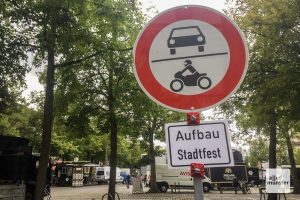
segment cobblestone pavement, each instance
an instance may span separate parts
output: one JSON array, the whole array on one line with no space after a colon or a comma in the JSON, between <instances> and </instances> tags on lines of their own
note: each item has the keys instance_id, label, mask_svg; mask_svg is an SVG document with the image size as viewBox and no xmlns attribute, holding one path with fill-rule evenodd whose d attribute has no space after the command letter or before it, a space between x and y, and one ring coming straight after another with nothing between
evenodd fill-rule
<instances>
[{"instance_id":1,"label":"cobblestone pavement","mask_svg":"<svg viewBox=\"0 0 300 200\"><path fill-rule=\"evenodd\" d=\"M75 187L53 187L51 190L51 200L101 200L103 195L108 191L108 185L95 185L93 186L88 186L73 188ZM153 194L149 193L135 194L132 193L132 188L128 189L124 185L118 184L116 186L116 190L120 196L120 200L132 200L130 199L139 200L194 200L194 195L192 190L185 190L180 193L170 193L172 192ZM226 191L222 194L219 193L219 191L213 191L209 193L204 193L204 200L259 200L260 196L257 188L251 188L251 194L242 194L240 191L237 195L232 191ZM300 195L287 194L286 197L287 200L300 200ZM107 198L103 198L103 200L107 200ZM284 199L282 195L281 199ZM115 199L118 200L118 198Z\"/></svg>"}]
</instances>

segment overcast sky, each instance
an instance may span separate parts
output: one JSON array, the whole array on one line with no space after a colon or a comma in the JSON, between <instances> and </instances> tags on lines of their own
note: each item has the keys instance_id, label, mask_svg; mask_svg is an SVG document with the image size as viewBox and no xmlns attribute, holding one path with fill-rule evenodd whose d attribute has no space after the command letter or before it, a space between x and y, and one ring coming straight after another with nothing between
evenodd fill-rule
<instances>
[{"instance_id":1,"label":"overcast sky","mask_svg":"<svg viewBox=\"0 0 300 200\"><path fill-rule=\"evenodd\" d=\"M143 3L144 7L146 8L153 5L154 6L160 11L160 12L170 8L182 5L192 5L192 4L196 5L200 5L210 7L220 11L222 11L223 8L224 10L224 0L138 0Z\"/></svg>"}]
</instances>

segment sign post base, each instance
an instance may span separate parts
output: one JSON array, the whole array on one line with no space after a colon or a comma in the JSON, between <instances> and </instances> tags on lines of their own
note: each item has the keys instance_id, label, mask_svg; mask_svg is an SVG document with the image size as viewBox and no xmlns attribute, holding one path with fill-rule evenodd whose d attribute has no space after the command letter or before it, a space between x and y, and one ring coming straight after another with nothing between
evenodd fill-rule
<instances>
[{"instance_id":1,"label":"sign post base","mask_svg":"<svg viewBox=\"0 0 300 200\"><path fill-rule=\"evenodd\" d=\"M203 186L202 177L199 177L197 176L193 178L194 190L194 199L197 200L201 200L205 199L203 197Z\"/></svg>"}]
</instances>

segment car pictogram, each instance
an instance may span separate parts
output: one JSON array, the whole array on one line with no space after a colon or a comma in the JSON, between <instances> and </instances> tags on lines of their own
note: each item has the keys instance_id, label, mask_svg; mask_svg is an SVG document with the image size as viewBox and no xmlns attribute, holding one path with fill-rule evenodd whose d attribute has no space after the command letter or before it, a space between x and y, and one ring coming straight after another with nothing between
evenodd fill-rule
<instances>
[{"instance_id":1,"label":"car pictogram","mask_svg":"<svg viewBox=\"0 0 300 200\"><path fill-rule=\"evenodd\" d=\"M203 53L204 49L205 41L205 37L198 26L189 26L187 27L183 27L173 28L171 32L167 42L168 44L168 48L170 48L170 54L172 55L176 54L176 49L174 48L183 47L194 46L198 46L198 51Z\"/></svg>"}]
</instances>

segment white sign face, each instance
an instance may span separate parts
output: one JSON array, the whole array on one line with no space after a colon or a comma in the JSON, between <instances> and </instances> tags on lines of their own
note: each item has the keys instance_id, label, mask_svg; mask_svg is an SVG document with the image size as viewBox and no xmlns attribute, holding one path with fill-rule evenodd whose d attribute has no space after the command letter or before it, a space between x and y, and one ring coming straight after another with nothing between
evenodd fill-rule
<instances>
[{"instance_id":1,"label":"white sign face","mask_svg":"<svg viewBox=\"0 0 300 200\"><path fill-rule=\"evenodd\" d=\"M209 24L198 20L181 20L173 23L161 30L154 40L151 46L149 56L149 65L153 74L156 79L163 87L171 92L176 92L177 94L190 95L200 94L214 88L224 77L228 68L230 59L228 43L222 34L216 28ZM197 81L201 77L206 77L197 83ZM179 76L184 82L176 81L174 80L180 80ZM169 45L161 45L165 43ZM186 63L187 60L191 63ZM204 42L199 41L200 39Z\"/></svg>"},{"instance_id":2,"label":"white sign face","mask_svg":"<svg viewBox=\"0 0 300 200\"><path fill-rule=\"evenodd\" d=\"M185 124L187 122L165 124L165 130L167 147L168 159L168 164L170 168L177 167L182 167L189 166L193 163L202 163L208 167L214 167L233 166L234 164L233 156L232 152L231 145L230 135L228 131L228 124L226 120L221 121L202 122L198 125L193 126Z\"/></svg>"},{"instance_id":3,"label":"white sign face","mask_svg":"<svg viewBox=\"0 0 300 200\"><path fill-rule=\"evenodd\" d=\"M269 193L290 193L290 170L288 169L281 169L277 168L279 169L266 169L266 192Z\"/></svg>"}]
</instances>

